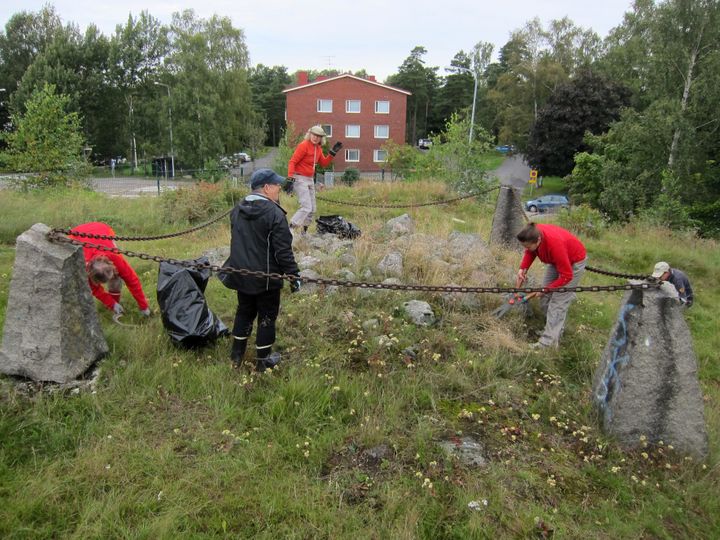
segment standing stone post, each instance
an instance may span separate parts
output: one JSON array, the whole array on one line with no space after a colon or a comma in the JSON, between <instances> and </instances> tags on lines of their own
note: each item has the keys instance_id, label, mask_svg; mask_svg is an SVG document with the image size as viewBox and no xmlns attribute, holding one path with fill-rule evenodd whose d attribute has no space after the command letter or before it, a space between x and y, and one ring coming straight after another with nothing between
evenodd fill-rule
<instances>
[{"instance_id":1,"label":"standing stone post","mask_svg":"<svg viewBox=\"0 0 720 540\"><path fill-rule=\"evenodd\" d=\"M39 381L68 382L83 374L97 360L106 354L109 350L100 326L94 301L87 282L82 248L75 245L51 242L46 238L50 228L42 224L36 224L17 238L15 259L6 312L0 356L0 371L6 374L24 377Z\"/></svg>"},{"instance_id":2,"label":"standing stone post","mask_svg":"<svg viewBox=\"0 0 720 540\"><path fill-rule=\"evenodd\" d=\"M643 435L648 442L671 444L682 452L701 457L707 456L708 444L701 391L697 375L697 363L690 332L685 320L682 305L662 289L637 289L626 293L616 322L594 378L592 399L601 417L603 430L617 439L622 446L637 447Z\"/></svg>"},{"instance_id":3,"label":"standing stone post","mask_svg":"<svg viewBox=\"0 0 720 540\"><path fill-rule=\"evenodd\" d=\"M522 229L526 222L520 195L520 191L507 186L501 186L500 188L495 210L489 243L519 249L520 245L516 238L517 233Z\"/></svg>"}]
</instances>

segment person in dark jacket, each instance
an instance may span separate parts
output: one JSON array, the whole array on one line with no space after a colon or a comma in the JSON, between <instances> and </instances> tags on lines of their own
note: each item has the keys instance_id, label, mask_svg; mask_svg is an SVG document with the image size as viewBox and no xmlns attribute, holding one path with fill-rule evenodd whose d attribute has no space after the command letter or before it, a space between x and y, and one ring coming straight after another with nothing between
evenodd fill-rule
<instances>
[{"instance_id":1,"label":"person in dark jacket","mask_svg":"<svg viewBox=\"0 0 720 540\"><path fill-rule=\"evenodd\" d=\"M660 281L666 281L672 284L678 292L678 297L681 303L685 305L687 308L691 307L694 301L694 294L688 276L680 270L675 268L671 268L667 262L661 261L656 264L653 271L652 276Z\"/></svg>"},{"instance_id":2,"label":"person in dark jacket","mask_svg":"<svg viewBox=\"0 0 720 540\"><path fill-rule=\"evenodd\" d=\"M244 198L231 212L231 247L230 256L223 266L235 268L297 276L299 272L292 250L292 238L286 218L286 212L279 206L279 192L285 179L269 169L257 169L250 177L252 193ZM281 354L271 352L276 336L276 320L279 313L280 295L284 280L267 277L247 276L236 273L225 273L222 279L225 286L237 291L238 304L233 329L233 343L231 351L231 360L235 368L241 364L253 326L254 320L258 318L258 330L256 338L256 370L261 372L278 365ZM300 281L296 280L291 283L291 291L296 292L300 286Z\"/></svg>"}]
</instances>

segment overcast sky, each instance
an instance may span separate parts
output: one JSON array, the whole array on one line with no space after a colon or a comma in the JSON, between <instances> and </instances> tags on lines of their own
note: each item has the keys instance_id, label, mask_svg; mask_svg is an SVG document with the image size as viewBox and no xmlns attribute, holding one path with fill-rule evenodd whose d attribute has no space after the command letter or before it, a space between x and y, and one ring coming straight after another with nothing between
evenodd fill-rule
<instances>
[{"instance_id":1,"label":"overcast sky","mask_svg":"<svg viewBox=\"0 0 720 540\"><path fill-rule=\"evenodd\" d=\"M416 45L427 48L426 66L440 68L439 75L447 74L444 70L459 50L469 52L478 40L495 43L495 54L508 40L511 33L536 16L546 25L550 20L567 16L582 28L592 28L602 37L621 22L624 12L630 9L633 0L504 0L491 2L479 0L331 0L310 2L305 0L210 0L187 2L168 0L156 2L93 0L57 0L52 3L64 23L75 22L83 31L90 22L96 24L104 34L111 36L117 24L124 24L129 14L138 15L144 8L163 23L169 23L172 13L192 8L199 17L207 18L215 14L229 17L235 27L243 29L252 64L283 65L291 73L298 69L314 69L365 70L381 81L395 72ZM47 0L1 0L0 5L0 21L3 27L15 12L40 10Z\"/></svg>"}]
</instances>

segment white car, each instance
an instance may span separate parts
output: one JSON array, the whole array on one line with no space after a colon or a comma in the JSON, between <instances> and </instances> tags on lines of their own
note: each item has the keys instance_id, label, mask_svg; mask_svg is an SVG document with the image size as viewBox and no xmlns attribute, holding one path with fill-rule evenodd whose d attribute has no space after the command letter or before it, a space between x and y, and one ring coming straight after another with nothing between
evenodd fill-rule
<instances>
[{"instance_id":1,"label":"white car","mask_svg":"<svg viewBox=\"0 0 720 540\"><path fill-rule=\"evenodd\" d=\"M235 153L234 156L235 160L241 163L249 162L252 160L251 159L250 155L244 152L238 152L240 153Z\"/></svg>"}]
</instances>

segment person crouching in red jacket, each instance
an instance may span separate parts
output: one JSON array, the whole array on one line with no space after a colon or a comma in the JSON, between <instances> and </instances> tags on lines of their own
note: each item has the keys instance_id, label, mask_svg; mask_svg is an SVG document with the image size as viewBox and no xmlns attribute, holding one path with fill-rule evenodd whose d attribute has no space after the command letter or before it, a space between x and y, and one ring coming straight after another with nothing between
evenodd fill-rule
<instances>
[{"instance_id":1,"label":"person crouching in red jacket","mask_svg":"<svg viewBox=\"0 0 720 540\"><path fill-rule=\"evenodd\" d=\"M586 264L586 250L582 242L568 231L556 225L529 223L517 234L517 238L526 249L516 278L516 287L521 287L527 279L527 271L537 257L547 265L542 287L547 291L539 294L542 307L546 314L546 324L542 334L537 343L530 346L534 348L557 347L563 331L568 310L576 295L574 292L552 292L559 287L574 287L578 285L581 277L584 273Z\"/></svg>"},{"instance_id":2,"label":"person crouching in red jacket","mask_svg":"<svg viewBox=\"0 0 720 540\"><path fill-rule=\"evenodd\" d=\"M122 255L87 246L83 246L87 274L90 288L93 295L117 315L121 315L125 312L120 302L121 291L123 282L127 285L128 289L136 301L139 309L143 315L149 316L151 312L138 276ZM109 225L99 222L89 222L73 228L71 232L93 234L109 236L115 236L115 232ZM70 238L81 241L112 248L116 247L114 241L109 239L100 239L70 234ZM106 283L108 291L103 287Z\"/></svg>"}]
</instances>

